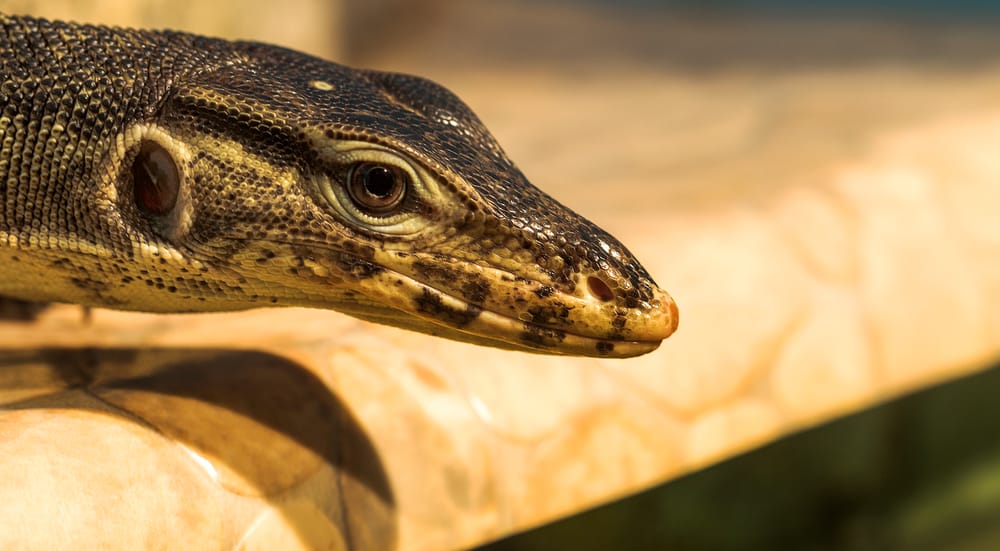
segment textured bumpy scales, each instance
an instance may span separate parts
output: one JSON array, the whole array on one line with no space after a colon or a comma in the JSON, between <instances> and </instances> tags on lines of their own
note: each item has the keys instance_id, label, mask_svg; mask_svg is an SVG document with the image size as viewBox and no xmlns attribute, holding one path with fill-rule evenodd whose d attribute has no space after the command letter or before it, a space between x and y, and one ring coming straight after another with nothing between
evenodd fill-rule
<instances>
[{"instance_id":1,"label":"textured bumpy scales","mask_svg":"<svg viewBox=\"0 0 1000 551\"><path fill-rule=\"evenodd\" d=\"M353 69L278 47L205 38L181 33L127 30L0 15L0 294L25 299L163 312L229 310L270 305L293 305L337 309L358 317L481 344L553 353L629 355L650 351L677 326L676 307L620 242L530 185L474 114L450 91L419 77ZM398 211L408 222L392 232L344 202L342 189L359 155L389 155L417 177ZM133 166L145 143L167 152L179 173L179 199L168 213L151 214L137 207Z\"/></svg>"}]
</instances>

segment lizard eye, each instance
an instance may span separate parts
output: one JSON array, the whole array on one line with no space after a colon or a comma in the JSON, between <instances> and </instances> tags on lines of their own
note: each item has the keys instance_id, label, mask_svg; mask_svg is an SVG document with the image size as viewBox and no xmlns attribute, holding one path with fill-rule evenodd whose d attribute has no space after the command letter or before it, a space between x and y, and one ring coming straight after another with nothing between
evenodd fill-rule
<instances>
[{"instance_id":1,"label":"lizard eye","mask_svg":"<svg viewBox=\"0 0 1000 551\"><path fill-rule=\"evenodd\" d=\"M372 214L383 214L391 211L401 204L405 196L409 183L409 175L401 169L392 165L364 162L353 165L348 175L348 190L351 200L362 210Z\"/></svg>"},{"instance_id":2,"label":"lizard eye","mask_svg":"<svg viewBox=\"0 0 1000 551\"><path fill-rule=\"evenodd\" d=\"M432 190L438 189L429 175L418 163L387 148L365 142L339 141L332 156L310 177L339 220L355 229L381 236L404 236L414 234L429 226L424 216L433 211L427 199L436 197Z\"/></svg>"},{"instance_id":3,"label":"lizard eye","mask_svg":"<svg viewBox=\"0 0 1000 551\"><path fill-rule=\"evenodd\" d=\"M171 156L164 147L154 141L145 141L141 145L131 167L133 179L135 205L144 213L156 215L163 215L169 213L174 207L178 199L180 180L178 169Z\"/></svg>"}]
</instances>

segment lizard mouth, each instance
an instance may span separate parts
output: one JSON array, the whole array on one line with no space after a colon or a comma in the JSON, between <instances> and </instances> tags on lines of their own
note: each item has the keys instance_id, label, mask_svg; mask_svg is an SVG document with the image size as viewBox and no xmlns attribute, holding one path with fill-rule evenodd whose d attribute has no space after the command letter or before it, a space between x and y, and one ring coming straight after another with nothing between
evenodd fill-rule
<instances>
[{"instance_id":1,"label":"lizard mouth","mask_svg":"<svg viewBox=\"0 0 1000 551\"><path fill-rule=\"evenodd\" d=\"M571 328L555 327L519 319L485 308L401 273L388 269L375 276L358 282L360 291L373 302L355 309L347 308L345 312L359 318L465 342L513 350L545 354L619 358L633 357L654 351L676 326L676 306L664 293L667 325L652 333L649 339L632 340L600 337L573 332Z\"/></svg>"}]
</instances>

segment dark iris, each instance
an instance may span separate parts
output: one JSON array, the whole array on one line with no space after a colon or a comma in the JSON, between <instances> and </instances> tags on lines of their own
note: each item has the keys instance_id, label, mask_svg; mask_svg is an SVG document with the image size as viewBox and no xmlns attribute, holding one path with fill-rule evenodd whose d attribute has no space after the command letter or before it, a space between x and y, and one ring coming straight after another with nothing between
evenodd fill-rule
<instances>
[{"instance_id":1,"label":"dark iris","mask_svg":"<svg viewBox=\"0 0 1000 551\"><path fill-rule=\"evenodd\" d=\"M396 166L371 163L360 163L351 170L348 187L351 197L360 209L376 213L384 213L392 210L401 203L407 188L408 178L406 172Z\"/></svg>"},{"instance_id":2,"label":"dark iris","mask_svg":"<svg viewBox=\"0 0 1000 551\"><path fill-rule=\"evenodd\" d=\"M177 201L179 193L180 178L178 169L173 159L167 150L161 145L152 141L147 141L142 143L131 167L133 180L135 205L143 212L155 215L165 215L173 209Z\"/></svg>"}]
</instances>

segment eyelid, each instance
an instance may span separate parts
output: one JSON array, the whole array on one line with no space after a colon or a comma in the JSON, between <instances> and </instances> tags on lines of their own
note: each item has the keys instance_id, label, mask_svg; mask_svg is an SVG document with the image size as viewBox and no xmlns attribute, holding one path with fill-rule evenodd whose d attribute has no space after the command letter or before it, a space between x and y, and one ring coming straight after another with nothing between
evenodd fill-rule
<instances>
[{"instance_id":1,"label":"eyelid","mask_svg":"<svg viewBox=\"0 0 1000 551\"><path fill-rule=\"evenodd\" d=\"M360 230L381 235L404 236L414 234L427 225L420 223L420 215L416 210L404 208L386 215L368 213L356 206L348 188L351 170L338 170L324 172L314 176L314 181L326 201L343 221ZM417 200L421 194L427 193L424 179L427 175L407 159L391 151L368 144L368 147L358 147L337 153L336 165L344 166L365 162L370 162L397 167L408 175L407 197L403 199L404 203Z\"/></svg>"}]
</instances>

